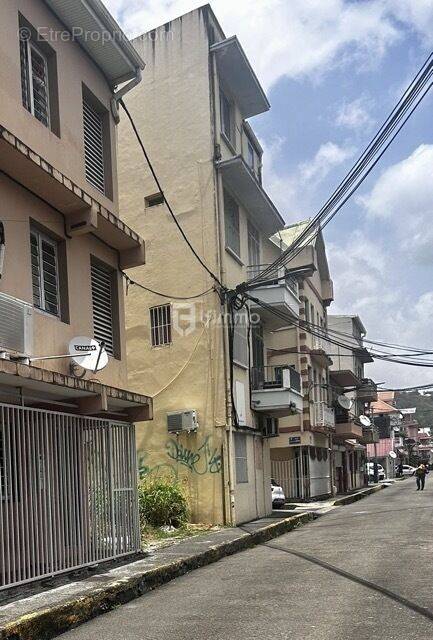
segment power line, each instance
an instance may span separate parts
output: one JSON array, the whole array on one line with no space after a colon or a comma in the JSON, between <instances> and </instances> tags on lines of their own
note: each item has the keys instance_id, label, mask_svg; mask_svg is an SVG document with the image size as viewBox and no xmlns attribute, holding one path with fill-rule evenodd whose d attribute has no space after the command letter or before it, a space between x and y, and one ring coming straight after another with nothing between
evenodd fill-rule
<instances>
[{"instance_id":1,"label":"power line","mask_svg":"<svg viewBox=\"0 0 433 640\"><path fill-rule=\"evenodd\" d=\"M129 277L126 273L122 271L122 275L126 281L127 287L131 285L136 286L142 289L155 295L169 299L178 300L190 300L199 298L205 296L216 289L212 287L198 294L193 295L189 296L180 296L172 295L156 291L142 284L135 281Z\"/></svg>"},{"instance_id":2,"label":"power line","mask_svg":"<svg viewBox=\"0 0 433 640\"><path fill-rule=\"evenodd\" d=\"M304 230L284 252L270 265L249 282L257 282L265 277L278 267L286 264L295 258L306 244L310 243L318 234L333 218L347 201L359 187L373 169L432 86L430 80L433 74L433 65L431 53L373 139L363 152L352 168L334 192ZM245 289L249 288L245 282ZM395 128L395 132L391 135Z\"/></svg>"},{"instance_id":3,"label":"power line","mask_svg":"<svg viewBox=\"0 0 433 640\"><path fill-rule=\"evenodd\" d=\"M193 247L182 227L178 221L170 204L165 195L164 191L153 166L137 128L133 119L122 98L120 99L120 103L124 110L129 120L142 151L153 177L170 214L178 229L186 243L197 260L206 271L221 288L224 288L217 276L213 273Z\"/></svg>"}]
</instances>

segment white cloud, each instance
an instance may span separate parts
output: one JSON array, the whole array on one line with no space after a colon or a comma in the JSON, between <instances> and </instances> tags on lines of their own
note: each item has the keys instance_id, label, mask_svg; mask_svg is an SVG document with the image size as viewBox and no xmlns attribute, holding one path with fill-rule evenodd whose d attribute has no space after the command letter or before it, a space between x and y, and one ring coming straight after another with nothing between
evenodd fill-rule
<instances>
[{"instance_id":1,"label":"white cloud","mask_svg":"<svg viewBox=\"0 0 433 640\"><path fill-rule=\"evenodd\" d=\"M362 97L356 99L351 102L344 102L341 106L337 113L336 122L337 125L351 129L368 128L374 123L369 111L371 107L371 102L367 98L362 96Z\"/></svg>"},{"instance_id":2,"label":"white cloud","mask_svg":"<svg viewBox=\"0 0 433 640\"><path fill-rule=\"evenodd\" d=\"M341 164L354 155L354 147L342 147L330 141L322 144L311 161L305 162L301 164L299 169L302 182L311 181L321 181L337 166Z\"/></svg>"},{"instance_id":3,"label":"white cloud","mask_svg":"<svg viewBox=\"0 0 433 640\"><path fill-rule=\"evenodd\" d=\"M237 33L265 87L269 87L282 77L297 78L307 76L316 79L343 64L351 64L352 68L359 69L378 64L387 50L403 37L403 23L408 25L423 37L427 37L430 20L429 0L418 0L414 3L409 0L371 0L364 2L351 2L340 0L264 0L257 2L246 0L213 0L212 6L228 36ZM201 0L106 0L107 7L114 12L129 35L136 36L180 15L202 4ZM419 3L422 7L410 7Z\"/></svg>"},{"instance_id":4,"label":"white cloud","mask_svg":"<svg viewBox=\"0 0 433 640\"><path fill-rule=\"evenodd\" d=\"M358 202L363 206L371 220L381 220L390 222L402 249L407 257L424 263L433 261L433 228L431 223L433 215L433 146L424 144L416 148L411 155L386 169L378 179L369 194L358 198Z\"/></svg>"}]
</instances>

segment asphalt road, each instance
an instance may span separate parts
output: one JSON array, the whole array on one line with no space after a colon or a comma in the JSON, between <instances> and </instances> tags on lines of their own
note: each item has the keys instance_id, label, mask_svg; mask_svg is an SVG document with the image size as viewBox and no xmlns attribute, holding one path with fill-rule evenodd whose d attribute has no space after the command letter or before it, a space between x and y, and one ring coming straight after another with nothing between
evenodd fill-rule
<instances>
[{"instance_id":1,"label":"asphalt road","mask_svg":"<svg viewBox=\"0 0 433 640\"><path fill-rule=\"evenodd\" d=\"M157 640L256 640L365 640L433 640L433 472L423 492L416 492L413 478L397 484L352 505L338 508L312 523L261 546L242 552L182 577L146 595L65 634L65 640Z\"/></svg>"}]
</instances>

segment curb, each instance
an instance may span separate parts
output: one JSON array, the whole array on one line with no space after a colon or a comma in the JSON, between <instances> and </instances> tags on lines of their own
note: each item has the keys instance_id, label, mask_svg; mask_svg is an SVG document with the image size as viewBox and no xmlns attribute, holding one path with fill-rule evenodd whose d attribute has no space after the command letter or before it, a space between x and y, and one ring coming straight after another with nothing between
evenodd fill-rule
<instances>
[{"instance_id":1,"label":"curb","mask_svg":"<svg viewBox=\"0 0 433 640\"><path fill-rule=\"evenodd\" d=\"M225 557L250 548L284 534L316 518L313 513L304 513L295 515L252 532L247 532L233 540L210 547L202 553L177 560L157 568L145 571L141 574L111 582L89 595L76 598L48 609L40 609L30 614L24 615L0 628L0 640L48 640L95 617L144 594L188 572L215 562Z\"/></svg>"},{"instance_id":2,"label":"curb","mask_svg":"<svg viewBox=\"0 0 433 640\"><path fill-rule=\"evenodd\" d=\"M340 498L334 501L334 506L343 506L351 504L366 497L386 488L389 486L384 484L380 484L373 487L370 487L360 492L354 494Z\"/></svg>"}]
</instances>

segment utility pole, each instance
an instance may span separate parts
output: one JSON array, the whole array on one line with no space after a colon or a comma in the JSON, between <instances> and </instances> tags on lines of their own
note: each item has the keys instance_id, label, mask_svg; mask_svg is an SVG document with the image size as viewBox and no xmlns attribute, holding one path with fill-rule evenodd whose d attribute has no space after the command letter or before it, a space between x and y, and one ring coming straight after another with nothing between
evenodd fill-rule
<instances>
[{"instance_id":1,"label":"utility pole","mask_svg":"<svg viewBox=\"0 0 433 640\"><path fill-rule=\"evenodd\" d=\"M378 484L378 472L377 451L377 444L378 443L374 442L374 453L373 474L373 479L374 483ZM374 427L374 408L370 405L371 417L372 424Z\"/></svg>"}]
</instances>

